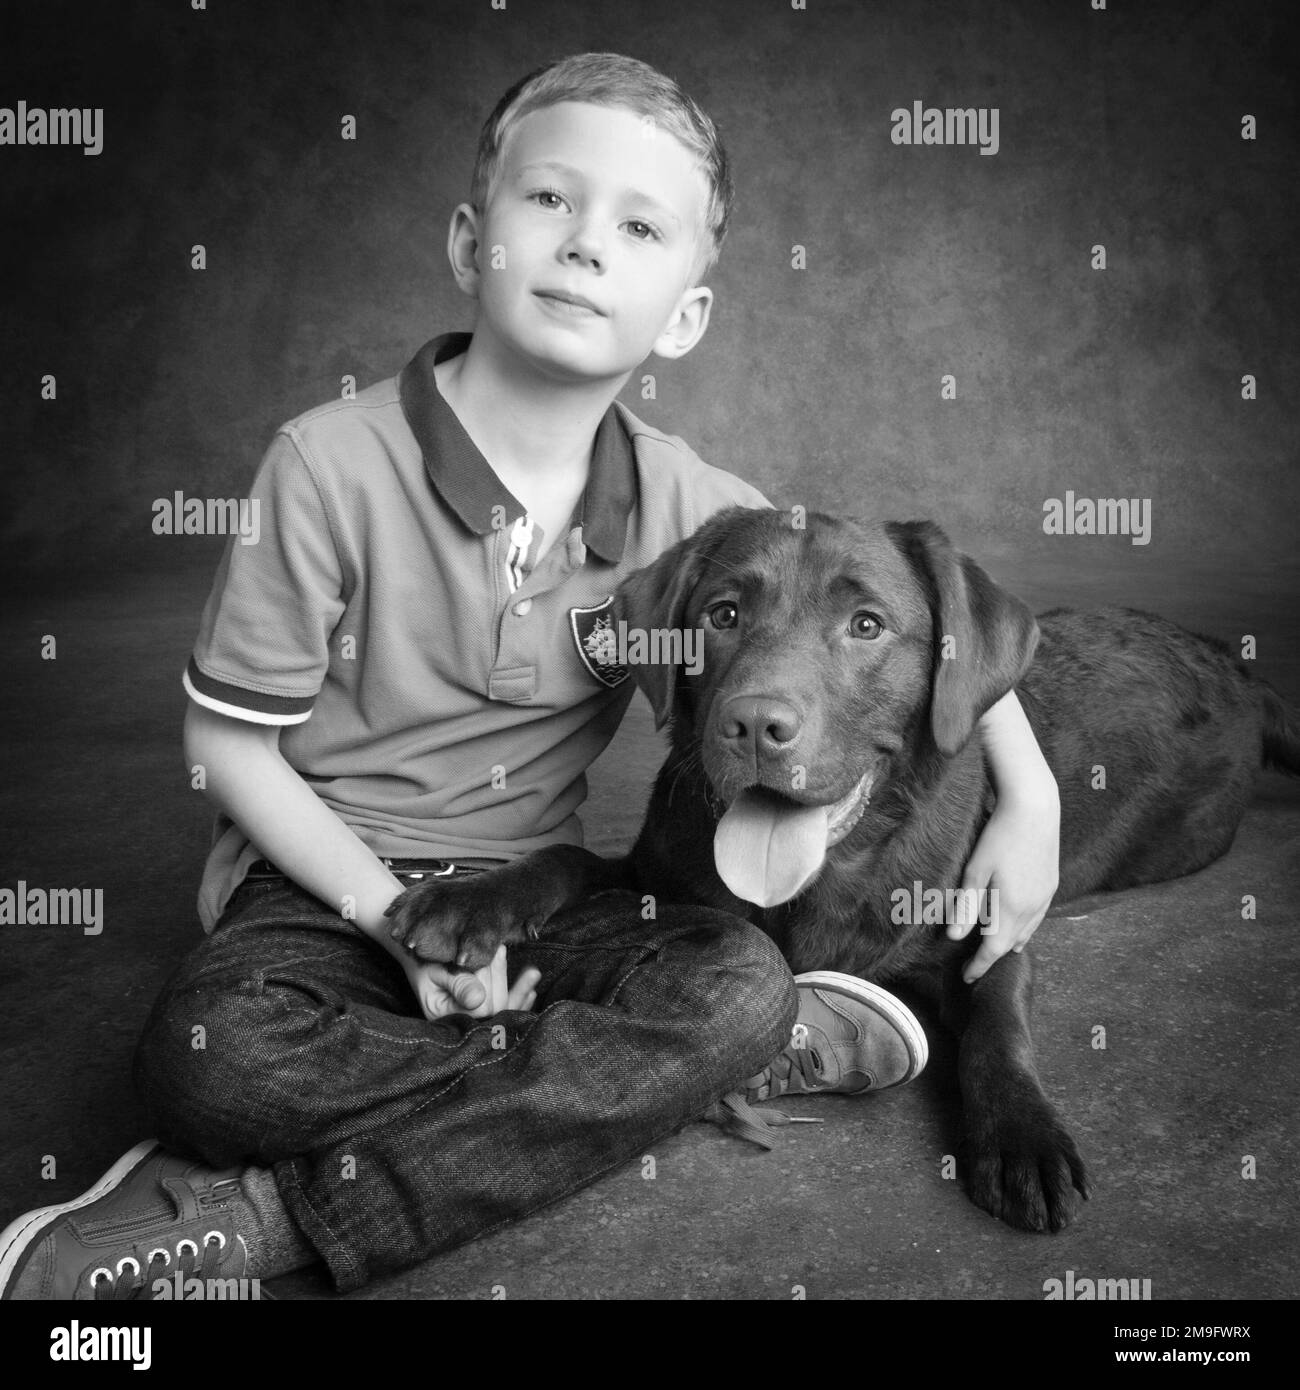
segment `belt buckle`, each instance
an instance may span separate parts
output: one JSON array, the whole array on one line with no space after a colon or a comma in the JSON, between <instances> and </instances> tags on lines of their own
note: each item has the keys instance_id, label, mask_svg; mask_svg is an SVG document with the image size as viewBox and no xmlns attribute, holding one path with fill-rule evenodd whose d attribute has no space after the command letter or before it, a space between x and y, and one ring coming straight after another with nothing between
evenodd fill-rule
<instances>
[{"instance_id":1,"label":"belt buckle","mask_svg":"<svg viewBox=\"0 0 1300 1390\"><path fill-rule=\"evenodd\" d=\"M394 860L390 858L385 858L381 861L391 871L416 880L421 880L426 877L426 871L405 871L394 869ZM427 876L434 877L449 877L454 875L457 866L453 863L447 863L446 869L435 871L431 870L427 871Z\"/></svg>"}]
</instances>

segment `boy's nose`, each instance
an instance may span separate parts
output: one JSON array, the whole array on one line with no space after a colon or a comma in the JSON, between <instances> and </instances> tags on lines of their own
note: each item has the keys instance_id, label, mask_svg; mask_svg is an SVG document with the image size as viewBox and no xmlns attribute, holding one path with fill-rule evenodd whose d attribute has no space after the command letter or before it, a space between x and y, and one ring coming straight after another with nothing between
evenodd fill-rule
<instances>
[{"instance_id":1,"label":"boy's nose","mask_svg":"<svg viewBox=\"0 0 1300 1390\"><path fill-rule=\"evenodd\" d=\"M604 251L604 238L594 226L587 224L576 229L563 246L563 259L567 262L575 261L598 268L602 267L605 258Z\"/></svg>"}]
</instances>

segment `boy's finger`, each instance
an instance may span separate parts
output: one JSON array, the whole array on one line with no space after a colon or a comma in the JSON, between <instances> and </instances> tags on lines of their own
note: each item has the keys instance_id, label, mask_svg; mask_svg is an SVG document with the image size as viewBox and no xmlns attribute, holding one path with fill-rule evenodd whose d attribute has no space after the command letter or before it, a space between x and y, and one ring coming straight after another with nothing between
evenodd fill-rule
<instances>
[{"instance_id":1,"label":"boy's finger","mask_svg":"<svg viewBox=\"0 0 1300 1390\"><path fill-rule=\"evenodd\" d=\"M536 1000L536 986L540 979L540 971L531 967L522 973L510 990L506 1007L527 1012Z\"/></svg>"},{"instance_id":2,"label":"boy's finger","mask_svg":"<svg viewBox=\"0 0 1300 1390\"><path fill-rule=\"evenodd\" d=\"M482 983L472 974L455 974L449 982L448 989L454 1000L462 1007L468 1010L472 1010L480 1006L488 995Z\"/></svg>"},{"instance_id":3,"label":"boy's finger","mask_svg":"<svg viewBox=\"0 0 1300 1390\"><path fill-rule=\"evenodd\" d=\"M1006 953L1010 952L1018 954L1022 952L1039 924L1045 918L1045 910L1036 916L1008 925L1005 916L1001 920L995 913L991 922L992 930L983 936L980 947L967 963L963 971L963 978L966 983L972 983L986 973L989 968Z\"/></svg>"},{"instance_id":4,"label":"boy's finger","mask_svg":"<svg viewBox=\"0 0 1300 1390\"><path fill-rule=\"evenodd\" d=\"M977 873L972 873L968 864L967 872L955 897L953 921L948 924L946 934L950 940L961 940L968 936L977 921L977 906L981 884L981 876Z\"/></svg>"},{"instance_id":5,"label":"boy's finger","mask_svg":"<svg viewBox=\"0 0 1300 1390\"><path fill-rule=\"evenodd\" d=\"M475 976L471 973L462 972L445 964L433 962L422 962L419 968L421 977L432 982L436 986L461 1002L460 993L466 984L475 984Z\"/></svg>"},{"instance_id":6,"label":"boy's finger","mask_svg":"<svg viewBox=\"0 0 1300 1390\"><path fill-rule=\"evenodd\" d=\"M429 1017L440 1017L446 1014L463 1010L472 1011L484 998L482 986L474 975L455 971L441 964L423 963L416 978L420 981L417 992Z\"/></svg>"},{"instance_id":7,"label":"boy's finger","mask_svg":"<svg viewBox=\"0 0 1300 1390\"><path fill-rule=\"evenodd\" d=\"M420 1001L426 1020L435 1021L455 1012L462 1011L462 1007L447 991L436 985L426 981L421 992Z\"/></svg>"},{"instance_id":8,"label":"boy's finger","mask_svg":"<svg viewBox=\"0 0 1300 1390\"><path fill-rule=\"evenodd\" d=\"M1005 945L999 944L995 935L983 938L979 948L967 963L963 970L963 980L968 984L972 983L983 976L987 971L1009 948Z\"/></svg>"},{"instance_id":9,"label":"boy's finger","mask_svg":"<svg viewBox=\"0 0 1300 1390\"><path fill-rule=\"evenodd\" d=\"M506 948L503 943L496 952L489 968L492 982L492 1001L494 1006L493 1013L509 1007L509 996L510 992L507 974L506 959Z\"/></svg>"}]
</instances>

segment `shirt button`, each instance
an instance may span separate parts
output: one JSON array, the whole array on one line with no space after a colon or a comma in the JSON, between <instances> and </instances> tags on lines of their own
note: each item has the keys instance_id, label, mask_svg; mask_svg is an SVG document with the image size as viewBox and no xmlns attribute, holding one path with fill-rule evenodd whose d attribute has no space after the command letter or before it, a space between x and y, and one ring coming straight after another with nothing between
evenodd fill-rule
<instances>
[{"instance_id":1,"label":"shirt button","mask_svg":"<svg viewBox=\"0 0 1300 1390\"><path fill-rule=\"evenodd\" d=\"M515 605L515 614L520 617L526 617L532 606L532 599L524 599Z\"/></svg>"}]
</instances>

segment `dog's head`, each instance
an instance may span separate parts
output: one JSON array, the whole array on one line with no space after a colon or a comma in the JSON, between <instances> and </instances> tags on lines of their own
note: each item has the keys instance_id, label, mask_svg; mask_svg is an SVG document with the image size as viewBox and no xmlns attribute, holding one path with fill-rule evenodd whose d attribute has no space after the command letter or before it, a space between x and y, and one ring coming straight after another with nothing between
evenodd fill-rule
<instances>
[{"instance_id":1,"label":"dog's head","mask_svg":"<svg viewBox=\"0 0 1300 1390\"><path fill-rule=\"evenodd\" d=\"M956 553L939 527L927 522L867 524L810 512L799 525L788 512L735 508L722 513L620 586L615 605L629 632L680 634L675 650L700 656L691 670L686 661L635 664L634 675L651 702L658 726L671 721L676 748L697 747L711 791L722 807L756 791L769 800L765 815L778 816L781 806L826 808L829 844L843 840L860 818L870 795L906 760L927 745L950 757L966 744L982 714L1015 684L1030 663L1038 632L1030 611L968 558Z\"/></svg>"}]
</instances>

